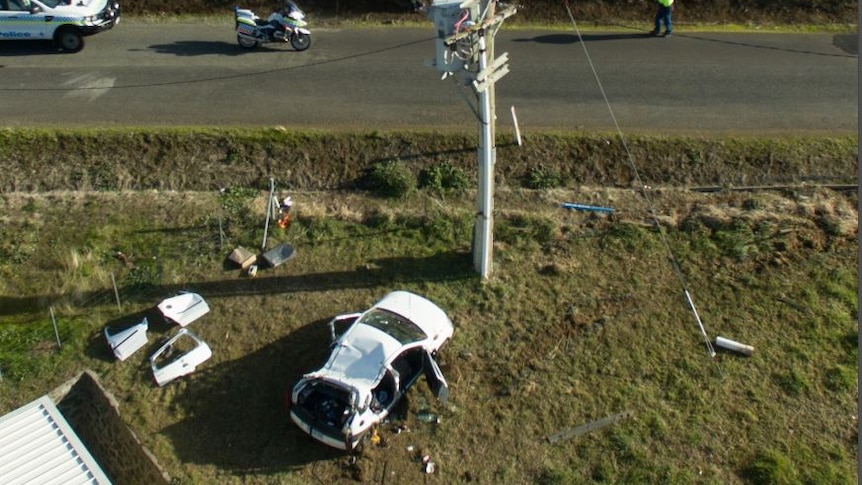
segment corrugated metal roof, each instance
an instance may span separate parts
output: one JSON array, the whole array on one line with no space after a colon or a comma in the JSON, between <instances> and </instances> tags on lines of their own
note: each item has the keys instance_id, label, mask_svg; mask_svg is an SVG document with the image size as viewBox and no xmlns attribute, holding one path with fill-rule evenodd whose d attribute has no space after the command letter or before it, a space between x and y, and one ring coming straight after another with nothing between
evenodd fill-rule
<instances>
[{"instance_id":1,"label":"corrugated metal roof","mask_svg":"<svg viewBox=\"0 0 862 485\"><path fill-rule=\"evenodd\" d=\"M110 484L109 480L49 397L44 396L0 418L0 483L7 485L28 484L51 485L96 485Z\"/></svg>"}]
</instances>

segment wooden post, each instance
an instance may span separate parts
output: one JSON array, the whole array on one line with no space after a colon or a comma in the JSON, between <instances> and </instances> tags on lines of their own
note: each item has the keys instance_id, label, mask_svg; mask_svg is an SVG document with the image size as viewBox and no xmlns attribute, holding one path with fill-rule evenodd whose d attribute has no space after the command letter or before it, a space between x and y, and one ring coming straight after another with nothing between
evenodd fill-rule
<instances>
[{"instance_id":1,"label":"wooden post","mask_svg":"<svg viewBox=\"0 0 862 485\"><path fill-rule=\"evenodd\" d=\"M55 316L53 311L53 307L49 307L52 323L56 339L58 344L58 348L61 348L62 345L60 339L56 322Z\"/></svg>"},{"instance_id":2,"label":"wooden post","mask_svg":"<svg viewBox=\"0 0 862 485\"><path fill-rule=\"evenodd\" d=\"M117 303L118 309L118 311L122 311L120 299L114 273L112 271L111 275L112 285L114 290L115 298Z\"/></svg>"},{"instance_id":3,"label":"wooden post","mask_svg":"<svg viewBox=\"0 0 862 485\"><path fill-rule=\"evenodd\" d=\"M511 107L511 113L513 121L515 132L515 140L518 146L522 146L522 141L519 127L515 109L514 104Z\"/></svg>"}]
</instances>

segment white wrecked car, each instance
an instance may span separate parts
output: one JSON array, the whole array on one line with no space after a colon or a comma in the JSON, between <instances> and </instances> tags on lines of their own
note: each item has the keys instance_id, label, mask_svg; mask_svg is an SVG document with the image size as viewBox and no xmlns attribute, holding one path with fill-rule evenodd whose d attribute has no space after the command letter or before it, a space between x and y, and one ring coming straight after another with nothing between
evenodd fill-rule
<instances>
[{"instance_id":1,"label":"white wrecked car","mask_svg":"<svg viewBox=\"0 0 862 485\"><path fill-rule=\"evenodd\" d=\"M330 357L321 369L304 375L293 388L291 395L290 417L299 427L316 439L330 446L344 450L352 450L358 446L373 426L385 419L396 404L420 375L424 375L434 394L445 404L449 389L433 356L453 334L452 322L442 309L423 297L404 291L391 292L365 312L339 316L329 322L334 339L336 323L351 325L339 338L334 340Z\"/></svg>"}]
</instances>

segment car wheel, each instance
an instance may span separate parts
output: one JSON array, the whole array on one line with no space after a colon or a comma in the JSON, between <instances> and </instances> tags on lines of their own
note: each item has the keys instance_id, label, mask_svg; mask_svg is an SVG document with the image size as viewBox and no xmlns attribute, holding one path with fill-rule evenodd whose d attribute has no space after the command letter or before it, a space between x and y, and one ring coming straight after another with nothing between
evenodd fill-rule
<instances>
[{"instance_id":1,"label":"car wheel","mask_svg":"<svg viewBox=\"0 0 862 485\"><path fill-rule=\"evenodd\" d=\"M76 29L71 27L67 27L59 30L55 35L55 43L63 52L74 53L80 51L84 45L84 40L82 34Z\"/></svg>"},{"instance_id":2,"label":"car wheel","mask_svg":"<svg viewBox=\"0 0 862 485\"><path fill-rule=\"evenodd\" d=\"M246 49L251 49L255 48L258 44L257 40L251 39L237 34L237 41L240 46Z\"/></svg>"}]
</instances>

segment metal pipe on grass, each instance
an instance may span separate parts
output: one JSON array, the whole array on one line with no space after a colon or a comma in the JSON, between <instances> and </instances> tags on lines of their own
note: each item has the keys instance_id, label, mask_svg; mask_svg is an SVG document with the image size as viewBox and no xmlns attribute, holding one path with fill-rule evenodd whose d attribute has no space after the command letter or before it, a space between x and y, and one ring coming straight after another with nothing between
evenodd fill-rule
<instances>
[{"instance_id":1,"label":"metal pipe on grass","mask_svg":"<svg viewBox=\"0 0 862 485\"><path fill-rule=\"evenodd\" d=\"M755 347L749 345L743 344L732 340L717 336L715 342L717 346L743 354L747 356L752 356Z\"/></svg>"}]
</instances>

